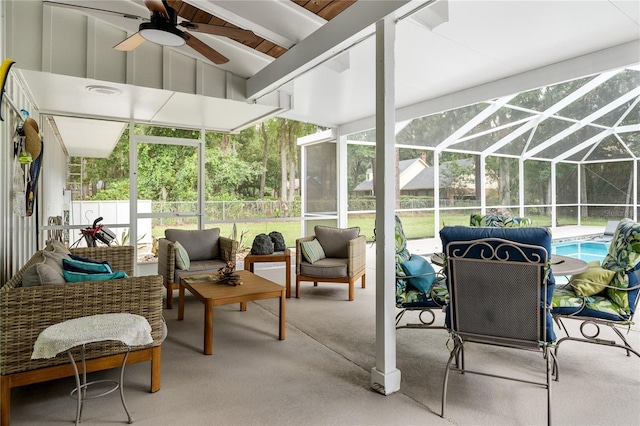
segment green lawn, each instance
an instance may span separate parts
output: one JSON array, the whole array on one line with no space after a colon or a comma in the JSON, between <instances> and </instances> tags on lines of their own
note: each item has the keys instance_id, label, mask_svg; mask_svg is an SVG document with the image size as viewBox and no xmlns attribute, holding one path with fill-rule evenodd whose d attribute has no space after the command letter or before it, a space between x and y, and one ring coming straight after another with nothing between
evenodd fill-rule
<instances>
[{"instance_id":1,"label":"green lawn","mask_svg":"<svg viewBox=\"0 0 640 426\"><path fill-rule=\"evenodd\" d=\"M277 231L283 234L287 246L294 247L296 239L300 237L300 220L292 221L256 222L237 222L237 239L240 239L240 233L245 232L244 238L241 242L243 247L250 247L255 235L262 233L267 234L272 231ZM406 237L412 239L434 237L433 226L433 215L430 213L419 216L413 213L400 215ZM371 214L367 215L350 215L348 226L360 226L361 234L366 236L368 241L372 241L374 236L375 216ZM468 225L469 214L455 214L449 213L440 216L440 222L444 225ZM153 236L157 238L164 236L164 229L171 228L196 229L196 225L187 225L177 226L154 226ZM547 216L530 216L535 226L550 226L550 218ZM582 219L582 225L602 226L606 225L607 218ZM220 224L221 236L231 237L233 224ZM575 223L575 219L565 219L559 223ZM219 227L214 224L207 227Z\"/></svg>"}]
</instances>

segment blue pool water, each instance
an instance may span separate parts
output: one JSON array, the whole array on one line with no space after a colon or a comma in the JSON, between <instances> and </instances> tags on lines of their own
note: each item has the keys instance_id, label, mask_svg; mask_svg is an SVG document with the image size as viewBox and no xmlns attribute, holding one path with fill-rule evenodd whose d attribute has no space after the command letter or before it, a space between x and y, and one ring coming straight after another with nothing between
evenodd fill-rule
<instances>
[{"instance_id":1,"label":"blue pool water","mask_svg":"<svg viewBox=\"0 0 640 426\"><path fill-rule=\"evenodd\" d=\"M596 242L585 240L587 241L568 241L560 243L552 243L552 254L555 254L578 258L587 262L595 260L602 261L608 252L609 243Z\"/></svg>"}]
</instances>

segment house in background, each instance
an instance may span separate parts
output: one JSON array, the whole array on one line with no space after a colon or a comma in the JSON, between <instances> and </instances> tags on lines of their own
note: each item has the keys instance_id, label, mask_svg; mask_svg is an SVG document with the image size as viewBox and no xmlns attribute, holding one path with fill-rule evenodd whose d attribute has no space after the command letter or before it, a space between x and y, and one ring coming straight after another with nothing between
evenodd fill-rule
<instances>
[{"instance_id":1,"label":"house in background","mask_svg":"<svg viewBox=\"0 0 640 426\"><path fill-rule=\"evenodd\" d=\"M440 192L440 199L475 199L475 186L474 163L471 158L449 162L440 163L440 181L442 185ZM427 197L434 197L434 167L427 164L426 159L426 154L422 153L419 158L398 161L398 181L401 196ZM374 179L373 169L369 168L366 173L366 179L355 187L353 191L356 195L365 196L372 196ZM492 179L487 179L486 184L487 189L497 189L497 183Z\"/></svg>"},{"instance_id":2,"label":"house in background","mask_svg":"<svg viewBox=\"0 0 640 426\"><path fill-rule=\"evenodd\" d=\"M398 162L398 174L400 190L400 195L423 196L433 196L433 170L426 162L426 153L421 153L420 158L404 160ZM357 195L374 195L373 190L374 176L372 167L366 170L366 176L365 180L356 186L353 190Z\"/></svg>"}]
</instances>

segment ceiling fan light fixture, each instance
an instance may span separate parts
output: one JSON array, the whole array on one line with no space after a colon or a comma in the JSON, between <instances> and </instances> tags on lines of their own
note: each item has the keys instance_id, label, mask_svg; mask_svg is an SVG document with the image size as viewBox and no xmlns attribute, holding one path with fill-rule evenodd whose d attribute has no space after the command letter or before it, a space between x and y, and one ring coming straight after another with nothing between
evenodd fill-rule
<instances>
[{"instance_id":1,"label":"ceiling fan light fixture","mask_svg":"<svg viewBox=\"0 0 640 426\"><path fill-rule=\"evenodd\" d=\"M160 28L152 23L142 23L139 32L142 37L151 42L165 46L174 47L178 47L185 44L186 40L183 32L171 26L164 26Z\"/></svg>"}]
</instances>

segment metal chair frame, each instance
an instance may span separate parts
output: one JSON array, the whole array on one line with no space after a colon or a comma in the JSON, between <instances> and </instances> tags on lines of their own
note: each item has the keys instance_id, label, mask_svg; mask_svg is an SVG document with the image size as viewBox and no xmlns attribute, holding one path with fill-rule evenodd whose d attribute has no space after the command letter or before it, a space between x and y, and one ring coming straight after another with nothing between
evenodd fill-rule
<instances>
[{"instance_id":1,"label":"metal chair frame","mask_svg":"<svg viewBox=\"0 0 640 426\"><path fill-rule=\"evenodd\" d=\"M634 349L620 330L621 327L626 327L628 332L633 322L633 313L627 318L623 320L615 320L583 315L579 315L586 308L586 297L582 298L582 307L577 311L571 314L567 314L551 313L556 324L562 329L566 336L557 340L557 345L555 349L556 357L560 344L565 341L576 341L615 347L621 348L626 351L627 356L631 356L631 352L640 358L640 352ZM562 319L569 319L581 321L579 328L582 337L572 336L563 322ZM600 338L601 326L610 328L619 338L620 342L613 340ZM638 285L626 288L615 287L608 285L603 285L604 287L611 288L621 291L632 291L640 288L640 283ZM634 302L632 313L636 311L640 297L639 295ZM640 271L635 271L636 276L640 279ZM589 332L588 327L593 327L593 331Z\"/></svg>"},{"instance_id":2,"label":"metal chair frame","mask_svg":"<svg viewBox=\"0 0 640 426\"><path fill-rule=\"evenodd\" d=\"M395 320L395 329L446 329L445 325L434 325L436 321L436 311L441 311L445 308L446 304L440 304L437 297L433 293L433 286L429 296L433 306L400 307L401 310L397 313ZM436 275L436 281L446 279L445 275L440 271L439 272L402 276L396 275L395 280L415 278L423 276ZM418 323L407 323L403 325L399 325L399 324L406 312L414 312L418 312ZM427 318L422 317L427 314Z\"/></svg>"},{"instance_id":3,"label":"metal chair frame","mask_svg":"<svg viewBox=\"0 0 640 426\"><path fill-rule=\"evenodd\" d=\"M397 314L395 320L395 325L396 329L446 329L445 325L434 325L436 321L436 311L442 311L447 303L441 303L442 299L437 297L432 286L429 293L424 296L428 299L423 302L412 303L412 306L397 302L396 307L401 310ZM404 257L409 256L413 256L406 247L406 239L400 218L395 215L396 227L396 272L401 269L399 261ZM408 275L404 274L395 276L394 285L397 285L399 280L408 280L413 278L436 275L435 283L446 279L441 270L430 273L426 273L414 275ZM407 312L418 312L418 323L407 323L403 325L399 325L401 320ZM398 246L398 241L404 241L402 245Z\"/></svg>"},{"instance_id":4,"label":"metal chair frame","mask_svg":"<svg viewBox=\"0 0 640 426\"><path fill-rule=\"evenodd\" d=\"M454 241L445 246L447 276L450 298L448 307L450 316L450 331L454 345L446 365L442 394L441 417L444 417L449 375L451 371L474 374L538 385L547 389L547 422L551 424L551 381L557 374L558 368L555 353L550 350L552 343L546 341L547 314L544 310L548 310L546 285L549 272L549 256L545 248L541 246L519 243L497 238L486 238L468 241ZM465 344L476 343L538 352L542 353L546 367L545 381L537 381L467 369L465 365L464 354ZM541 302L545 308L541 311Z\"/></svg>"}]
</instances>

